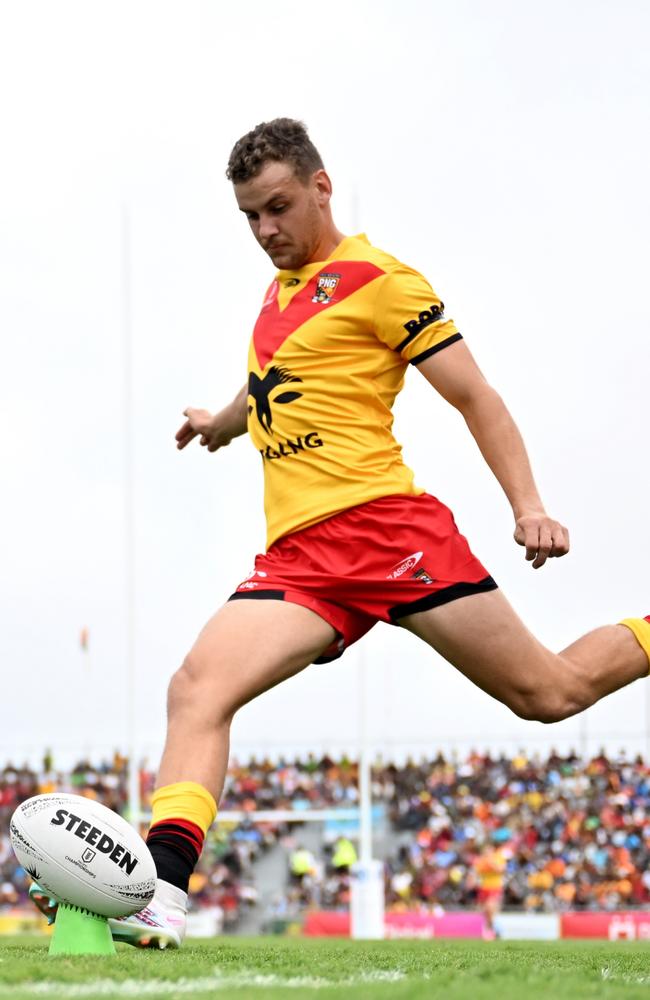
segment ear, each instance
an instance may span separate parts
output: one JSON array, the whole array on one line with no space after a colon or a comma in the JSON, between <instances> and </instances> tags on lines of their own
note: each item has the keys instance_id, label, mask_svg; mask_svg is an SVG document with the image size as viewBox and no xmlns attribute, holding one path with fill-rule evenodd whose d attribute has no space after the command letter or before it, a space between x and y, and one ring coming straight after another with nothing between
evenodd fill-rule
<instances>
[{"instance_id":1,"label":"ear","mask_svg":"<svg viewBox=\"0 0 650 1000\"><path fill-rule=\"evenodd\" d=\"M324 206L330 201L332 193L332 183L329 176L324 169L318 169L312 176L312 182L316 191L317 198L320 205Z\"/></svg>"}]
</instances>

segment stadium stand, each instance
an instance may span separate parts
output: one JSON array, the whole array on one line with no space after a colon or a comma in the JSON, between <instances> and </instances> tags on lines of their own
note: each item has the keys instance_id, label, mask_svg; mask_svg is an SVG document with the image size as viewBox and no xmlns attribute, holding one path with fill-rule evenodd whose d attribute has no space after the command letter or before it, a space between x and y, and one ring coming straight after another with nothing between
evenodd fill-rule
<instances>
[{"instance_id":1,"label":"stadium stand","mask_svg":"<svg viewBox=\"0 0 650 1000\"><path fill-rule=\"evenodd\" d=\"M639 758L629 759L622 753L612 759L602 752L584 763L574 753L532 757L522 751L512 757L474 752L463 760L441 755L400 765L378 762L373 770L373 799L384 804L392 826L386 860L386 909L436 911L475 908L492 894L507 909L541 913L642 907L650 904L650 768ZM350 894L350 869L356 850L347 835L326 843L320 835L306 848L299 833L282 823L248 821L215 825L191 885L194 909L219 909L225 929L236 929L245 913L258 902L254 867L269 849L285 846L286 886L274 896L269 918L296 918L309 909L347 908ZM357 803L357 767L353 760L309 757L303 760L232 762L221 808L244 810L348 807ZM9 817L19 802L35 794L60 790L96 797L111 808L124 813L127 800L127 761L119 754L97 765L82 760L68 773L59 772L48 753L39 769L7 764L0 772L0 911L26 905L29 879L12 854L8 834ZM155 776L144 767L141 773L142 801L147 808Z\"/></svg>"}]
</instances>

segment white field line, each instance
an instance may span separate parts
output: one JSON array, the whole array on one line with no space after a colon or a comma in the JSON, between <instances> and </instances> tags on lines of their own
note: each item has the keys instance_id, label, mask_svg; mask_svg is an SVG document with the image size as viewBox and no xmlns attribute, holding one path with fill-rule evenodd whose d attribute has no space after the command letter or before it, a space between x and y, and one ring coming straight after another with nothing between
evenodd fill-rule
<instances>
[{"instance_id":1,"label":"white field line","mask_svg":"<svg viewBox=\"0 0 650 1000\"><path fill-rule=\"evenodd\" d=\"M627 985L646 985L650 986L650 976L627 974L613 972L608 966L601 969L601 978L604 980L623 983Z\"/></svg>"},{"instance_id":2,"label":"white field line","mask_svg":"<svg viewBox=\"0 0 650 1000\"><path fill-rule=\"evenodd\" d=\"M299 976L288 978L272 974L262 974L250 969L226 975L216 970L212 976L192 978L183 977L177 980L147 979L96 979L81 983L59 982L50 981L17 983L10 985L0 985L0 997L14 997L18 994L39 997L88 998L119 995L123 997L151 997L184 995L242 987L257 987L261 988L280 987L284 989L319 989L335 986L357 986L361 985L398 982L406 978L403 971L376 971L338 979L323 977Z\"/></svg>"}]
</instances>

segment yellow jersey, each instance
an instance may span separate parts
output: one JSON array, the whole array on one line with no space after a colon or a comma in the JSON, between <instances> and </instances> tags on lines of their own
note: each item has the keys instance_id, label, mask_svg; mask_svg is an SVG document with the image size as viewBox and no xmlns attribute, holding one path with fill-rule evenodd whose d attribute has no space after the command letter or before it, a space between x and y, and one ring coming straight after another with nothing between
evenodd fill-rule
<instances>
[{"instance_id":1,"label":"yellow jersey","mask_svg":"<svg viewBox=\"0 0 650 1000\"><path fill-rule=\"evenodd\" d=\"M267 544L349 508L383 496L422 494L392 432L394 399L402 387L407 364L416 364L462 337L451 320L445 318L443 304L422 275L372 245L364 235L344 238L326 261L312 262L295 271L279 271L267 292L249 345L248 434L263 460Z\"/></svg>"}]
</instances>

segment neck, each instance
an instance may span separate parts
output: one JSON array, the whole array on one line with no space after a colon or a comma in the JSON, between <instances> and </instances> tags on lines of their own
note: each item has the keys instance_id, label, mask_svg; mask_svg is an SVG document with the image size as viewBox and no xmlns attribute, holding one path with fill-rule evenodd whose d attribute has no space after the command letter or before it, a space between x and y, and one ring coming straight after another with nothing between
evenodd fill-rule
<instances>
[{"instance_id":1,"label":"neck","mask_svg":"<svg viewBox=\"0 0 650 1000\"><path fill-rule=\"evenodd\" d=\"M346 236L335 227L333 221L326 228L321 235L318 242L306 263L311 263L327 259Z\"/></svg>"}]
</instances>

